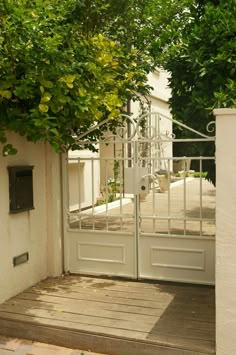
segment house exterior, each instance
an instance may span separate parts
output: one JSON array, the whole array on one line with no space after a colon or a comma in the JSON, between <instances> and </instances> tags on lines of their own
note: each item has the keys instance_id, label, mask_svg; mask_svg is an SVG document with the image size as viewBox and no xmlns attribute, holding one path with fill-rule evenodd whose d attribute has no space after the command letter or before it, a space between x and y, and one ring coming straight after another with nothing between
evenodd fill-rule
<instances>
[{"instance_id":1,"label":"house exterior","mask_svg":"<svg viewBox=\"0 0 236 355\"><path fill-rule=\"evenodd\" d=\"M148 74L148 83L152 88L151 92L146 98L142 98L142 101L149 107L152 112L157 112L168 117L171 117L170 112L168 101L171 96L171 90L168 86L168 79L169 75L166 71L158 67L154 72ZM139 109L139 106L137 102L133 102L131 105L131 113L138 113ZM171 124L166 122L166 128L171 129Z\"/></svg>"},{"instance_id":2,"label":"house exterior","mask_svg":"<svg viewBox=\"0 0 236 355\"><path fill-rule=\"evenodd\" d=\"M0 304L6 300L49 276L59 276L63 271L63 220L61 164L61 156L54 153L48 145L41 142L35 144L28 142L23 138L13 133L9 133L8 138L19 151L15 156L0 157L0 271ZM235 145L236 109L220 109L215 111L216 119L216 133L217 181L216 218L217 231L216 240L216 337L217 355L234 355L236 351L236 342L235 338L236 326L236 286L235 282L236 276L236 266L235 262L236 244L235 234L236 229L235 212L236 214L235 155L236 149ZM9 176L8 167L17 167L19 166L33 167L33 208L19 213L9 213L10 200L9 187ZM157 103L161 104L159 110L168 111L168 107L164 97L151 97L154 108ZM27 254L28 260L21 260L18 265L14 265L15 258ZM224 172L227 165L227 174Z\"/></svg>"}]
</instances>

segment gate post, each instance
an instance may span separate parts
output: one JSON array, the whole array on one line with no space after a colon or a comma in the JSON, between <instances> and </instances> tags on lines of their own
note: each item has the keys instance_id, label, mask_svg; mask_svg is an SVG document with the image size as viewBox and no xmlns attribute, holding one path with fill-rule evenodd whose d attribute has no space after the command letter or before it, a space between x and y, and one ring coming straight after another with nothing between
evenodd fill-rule
<instances>
[{"instance_id":1,"label":"gate post","mask_svg":"<svg viewBox=\"0 0 236 355\"><path fill-rule=\"evenodd\" d=\"M215 109L214 114L216 118L216 213L216 347L217 355L227 355L236 353L236 259L236 109Z\"/></svg>"}]
</instances>

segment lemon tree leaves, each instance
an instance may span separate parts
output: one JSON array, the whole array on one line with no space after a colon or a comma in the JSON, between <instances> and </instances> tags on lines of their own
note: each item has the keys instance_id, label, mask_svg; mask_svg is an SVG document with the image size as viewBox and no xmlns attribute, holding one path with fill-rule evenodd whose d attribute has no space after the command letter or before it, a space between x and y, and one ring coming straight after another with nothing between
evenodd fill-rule
<instances>
[{"instance_id":1,"label":"lemon tree leaves","mask_svg":"<svg viewBox=\"0 0 236 355\"><path fill-rule=\"evenodd\" d=\"M129 99L136 97L138 93L144 95L149 91L146 83L147 65L149 58L135 47L124 45L125 40L110 34L101 28L101 32L85 31L83 23L72 21L74 8L81 5L75 0L63 0L59 2L55 0L39 1L16 0L12 2L1 2L0 7L1 12L0 25L0 102L1 106L0 115L0 142L3 144L5 155L15 152L13 147L7 145L5 133L8 129L26 136L28 140L35 142L39 140L49 141L54 150L58 151L76 147L76 143L71 134L74 130L84 132L96 122L109 117L116 125L116 119ZM116 3L107 5L100 5L95 11L102 12ZM88 4L94 12L93 4L89 2ZM103 20L109 22L109 16Z\"/></svg>"},{"instance_id":2,"label":"lemon tree leaves","mask_svg":"<svg viewBox=\"0 0 236 355\"><path fill-rule=\"evenodd\" d=\"M39 104L39 110L44 113L48 112L49 107L47 105L43 104Z\"/></svg>"},{"instance_id":3,"label":"lemon tree leaves","mask_svg":"<svg viewBox=\"0 0 236 355\"><path fill-rule=\"evenodd\" d=\"M41 87L46 88L52 88L54 86L52 81L41 79L40 81Z\"/></svg>"}]
</instances>

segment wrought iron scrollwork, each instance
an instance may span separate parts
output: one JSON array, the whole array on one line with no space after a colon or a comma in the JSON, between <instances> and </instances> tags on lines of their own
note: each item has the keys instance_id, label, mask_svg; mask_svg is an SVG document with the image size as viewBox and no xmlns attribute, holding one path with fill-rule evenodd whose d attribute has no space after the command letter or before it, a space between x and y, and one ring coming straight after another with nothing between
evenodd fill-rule
<instances>
[{"instance_id":1,"label":"wrought iron scrollwork","mask_svg":"<svg viewBox=\"0 0 236 355\"><path fill-rule=\"evenodd\" d=\"M103 125L107 125L109 134L103 136L101 140L103 142L107 142L115 140L121 142L129 142L135 139L142 141L148 140L150 141L156 141L174 142L177 138L175 134L170 130L166 129L164 133L161 124L164 120L169 121L185 130L195 134L198 140L214 140L214 136L205 134L188 126L183 123L176 120L172 118L159 113L160 112L150 112L138 116L136 115L131 116L124 114L120 115L120 126L117 127L115 133L109 132L109 124L111 121L111 119L107 119L103 121L96 124L87 131L80 134L73 134L73 138L75 138L78 143L85 144L89 144L89 139L86 140L90 133L98 129ZM207 124L206 129L208 133L213 133L215 130L215 123L216 122L212 121ZM91 143L95 144L94 142Z\"/></svg>"},{"instance_id":2,"label":"wrought iron scrollwork","mask_svg":"<svg viewBox=\"0 0 236 355\"><path fill-rule=\"evenodd\" d=\"M212 121L208 123L206 127L207 132L212 133L216 132L215 131L216 126L216 122L214 121Z\"/></svg>"}]
</instances>

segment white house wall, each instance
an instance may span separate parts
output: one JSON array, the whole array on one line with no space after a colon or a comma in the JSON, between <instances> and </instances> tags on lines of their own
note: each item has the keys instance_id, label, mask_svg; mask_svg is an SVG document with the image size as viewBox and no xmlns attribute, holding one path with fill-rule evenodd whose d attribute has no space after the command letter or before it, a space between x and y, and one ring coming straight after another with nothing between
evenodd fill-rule
<instances>
[{"instance_id":1,"label":"white house wall","mask_svg":"<svg viewBox=\"0 0 236 355\"><path fill-rule=\"evenodd\" d=\"M169 74L165 71L161 69L157 69L157 70L151 73L149 73L148 77L148 81L149 85L153 88L151 92L152 96L161 100L164 102L168 102L171 96L171 90L168 86L168 82Z\"/></svg>"},{"instance_id":2,"label":"white house wall","mask_svg":"<svg viewBox=\"0 0 236 355\"><path fill-rule=\"evenodd\" d=\"M54 192L58 186L60 192L60 179L57 173L54 177L54 183L50 182L55 167L59 169L60 158L46 149L44 143L33 144L28 142L23 138L15 134L9 134L9 142L14 144L18 151L17 155L4 157L0 156L0 241L1 245L0 252L0 303L31 286L50 275L58 275L62 270L61 247L61 223L58 212L60 210L61 216L61 201L50 202L56 194ZM13 214L9 214L9 189L8 166L18 166L21 165L33 165L33 180L34 210ZM30 253L28 262L14 267L13 264L13 258L26 252ZM59 252L59 257L53 260L52 250ZM54 211L49 211L50 203L55 207ZM53 166L50 162L50 155L53 154ZM48 189L52 184L53 188L49 193ZM47 156L48 162L45 161ZM58 198L60 201L60 194Z\"/></svg>"},{"instance_id":3,"label":"white house wall","mask_svg":"<svg viewBox=\"0 0 236 355\"><path fill-rule=\"evenodd\" d=\"M100 194L100 165L98 157L99 157L98 153L94 153L88 150L77 150L73 151L69 151L68 171L69 187L69 206L71 211L76 210L80 208L85 208L90 206L95 203ZM78 158L80 158L78 165Z\"/></svg>"},{"instance_id":4,"label":"white house wall","mask_svg":"<svg viewBox=\"0 0 236 355\"><path fill-rule=\"evenodd\" d=\"M147 104L150 103L151 105L151 111L155 111L167 116L171 118L170 110L168 102L171 96L171 90L168 86L168 82L169 74L165 71L161 69L157 69L157 70L153 72L148 74L148 83L152 88L149 95L148 94L146 98L142 98L142 101ZM131 103L131 112L138 115L140 108L139 103L136 101Z\"/></svg>"}]
</instances>

